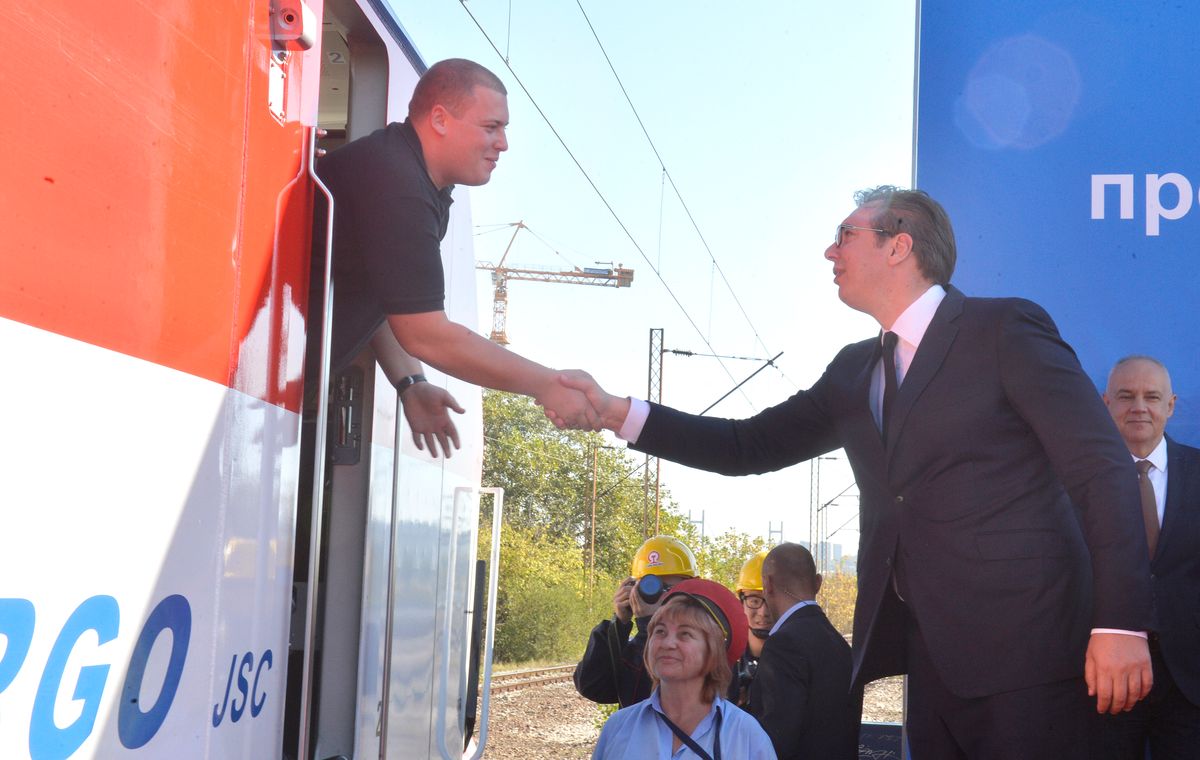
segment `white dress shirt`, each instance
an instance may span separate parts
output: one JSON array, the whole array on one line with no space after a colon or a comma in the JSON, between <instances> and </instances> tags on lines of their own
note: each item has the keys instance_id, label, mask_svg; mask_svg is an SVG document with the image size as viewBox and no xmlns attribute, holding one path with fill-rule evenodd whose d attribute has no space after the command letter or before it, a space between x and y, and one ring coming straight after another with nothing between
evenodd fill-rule
<instances>
[{"instance_id":1,"label":"white dress shirt","mask_svg":"<svg viewBox=\"0 0 1200 760\"><path fill-rule=\"evenodd\" d=\"M770 630L768 636L775 634L780 629L783 624L793 613L806 606L818 606L815 600L810 599L799 602L791 607L780 616Z\"/></svg>"},{"instance_id":2,"label":"white dress shirt","mask_svg":"<svg viewBox=\"0 0 1200 760\"><path fill-rule=\"evenodd\" d=\"M895 350L895 362L897 374L897 389L902 384L920 343L946 293L942 286L935 284L910 305L897 319L890 329L883 329L897 334L898 339ZM870 393L872 412L878 427L882 428L881 422L884 387L884 363L881 358L872 377Z\"/></svg>"}]
</instances>

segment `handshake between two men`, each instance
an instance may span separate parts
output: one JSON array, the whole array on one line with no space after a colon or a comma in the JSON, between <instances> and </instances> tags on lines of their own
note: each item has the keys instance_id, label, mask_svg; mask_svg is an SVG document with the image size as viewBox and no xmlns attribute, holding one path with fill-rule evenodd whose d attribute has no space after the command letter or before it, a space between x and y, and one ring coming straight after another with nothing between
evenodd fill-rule
<instances>
[{"instance_id":1,"label":"handshake between two men","mask_svg":"<svg viewBox=\"0 0 1200 760\"><path fill-rule=\"evenodd\" d=\"M540 398L535 399L542 407L547 418L559 429L583 429L597 431L604 429L618 432L627 417L631 403L629 397L619 397L608 393L584 370L566 370L559 373L558 382L568 394L555 394L555 399L547 398L545 402ZM568 402L564 405L553 403L560 400ZM586 402L584 406L580 405L581 397Z\"/></svg>"}]
</instances>

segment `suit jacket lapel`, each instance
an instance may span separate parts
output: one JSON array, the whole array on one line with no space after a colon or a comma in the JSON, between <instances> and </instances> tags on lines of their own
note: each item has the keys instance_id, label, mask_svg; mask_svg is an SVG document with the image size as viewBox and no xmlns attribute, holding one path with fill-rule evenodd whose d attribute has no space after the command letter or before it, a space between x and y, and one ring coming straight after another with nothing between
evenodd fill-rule
<instances>
[{"instance_id":1,"label":"suit jacket lapel","mask_svg":"<svg viewBox=\"0 0 1200 760\"><path fill-rule=\"evenodd\" d=\"M897 393L893 410L887 445L889 452L896 441L914 404L940 368L957 334L958 328L954 323L962 311L964 299L962 292L948 285L945 297L939 306L923 337L912 362Z\"/></svg>"}]
</instances>

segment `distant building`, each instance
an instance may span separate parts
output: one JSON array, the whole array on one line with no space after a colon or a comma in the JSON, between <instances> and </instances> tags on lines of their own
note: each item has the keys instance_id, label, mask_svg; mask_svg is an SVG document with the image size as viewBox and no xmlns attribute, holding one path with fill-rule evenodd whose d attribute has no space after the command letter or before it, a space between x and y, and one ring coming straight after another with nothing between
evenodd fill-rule
<instances>
[{"instance_id":1,"label":"distant building","mask_svg":"<svg viewBox=\"0 0 1200 760\"><path fill-rule=\"evenodd\" d=\"M800 541L799 543L812 552L817 565L818 572L824 573L837 570L843 559L842 545L825 541L820 542L815 550L809 541Z\"/></svg>"}]
</instances>

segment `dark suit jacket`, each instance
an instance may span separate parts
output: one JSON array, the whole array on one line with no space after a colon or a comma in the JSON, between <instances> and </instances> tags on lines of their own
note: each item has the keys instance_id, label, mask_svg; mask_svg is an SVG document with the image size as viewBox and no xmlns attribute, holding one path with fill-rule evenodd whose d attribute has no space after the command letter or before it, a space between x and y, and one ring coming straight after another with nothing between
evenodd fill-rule
<instances>
[{"instance_id":1,"label":"dark suit jacket","mask_svg":"<svg viewBox=\"0 0 1200 760\"><path fill-rule=\"evenodd\" d=\"M750 690L749 712L757 718L769 736L780 760L856 760L862 705L862 689L850 690L852 659L850 647L818 606L808 606L794 612L778 631L765 642L756 675Z\"/></svg>"},{"instance_id":2,"label":"dark suit jacket","mask_svg":"<svg viewBox=\"0 0 1200 760\"><path fill-rule=\"evenodd\" d=\"M871 375L879 357L878 337L844 347L814 386L746 420L710 420L654 405L635 448L695 467L734 475L771 471L844 447L861 493L858 593L853 632L855 683L905 671L906 623L903 608L889 600L893 567L898 561L909 613L915 616L941 679L959 697L976 697L1081 676L1090 627L1146 630L1150 623L1149 570L1133 463L1095 388L1047 314L1038 305L1019 299L977 299L948 288L895 399L887 442L882 441L867 401Z\"/></svg>"},{"instance_id":3,"label":"dark suit jacket","mask_svg":"<svg viewBox=\"0 0 1200 760\"><path fill-rule=\"evenodd\" d=\"M649 697L653 689L653 680L645 670L643 654L647 638L648 616L625 623L615 617L600 622L591 632L584 655L574 670L573 679L578 693L585 698L600 704L618 703L620 707L632 705ZM631 637L635 621L637 625L637 634Z\"/></svg>"},{"instance_id":4,"label":"dark suit jacket","mask_svg":"<svg viewBox=\"0 0 1200 760\"><path fill-rule=\"evenodd\" d=\"M1167 492L1161 532L1151 567L1156 619L1163 657L1174 680L1185 697L1194 704L1200 705L1200 449L1176 443L1168 437Z\"/></svg>"}]
</instances>

